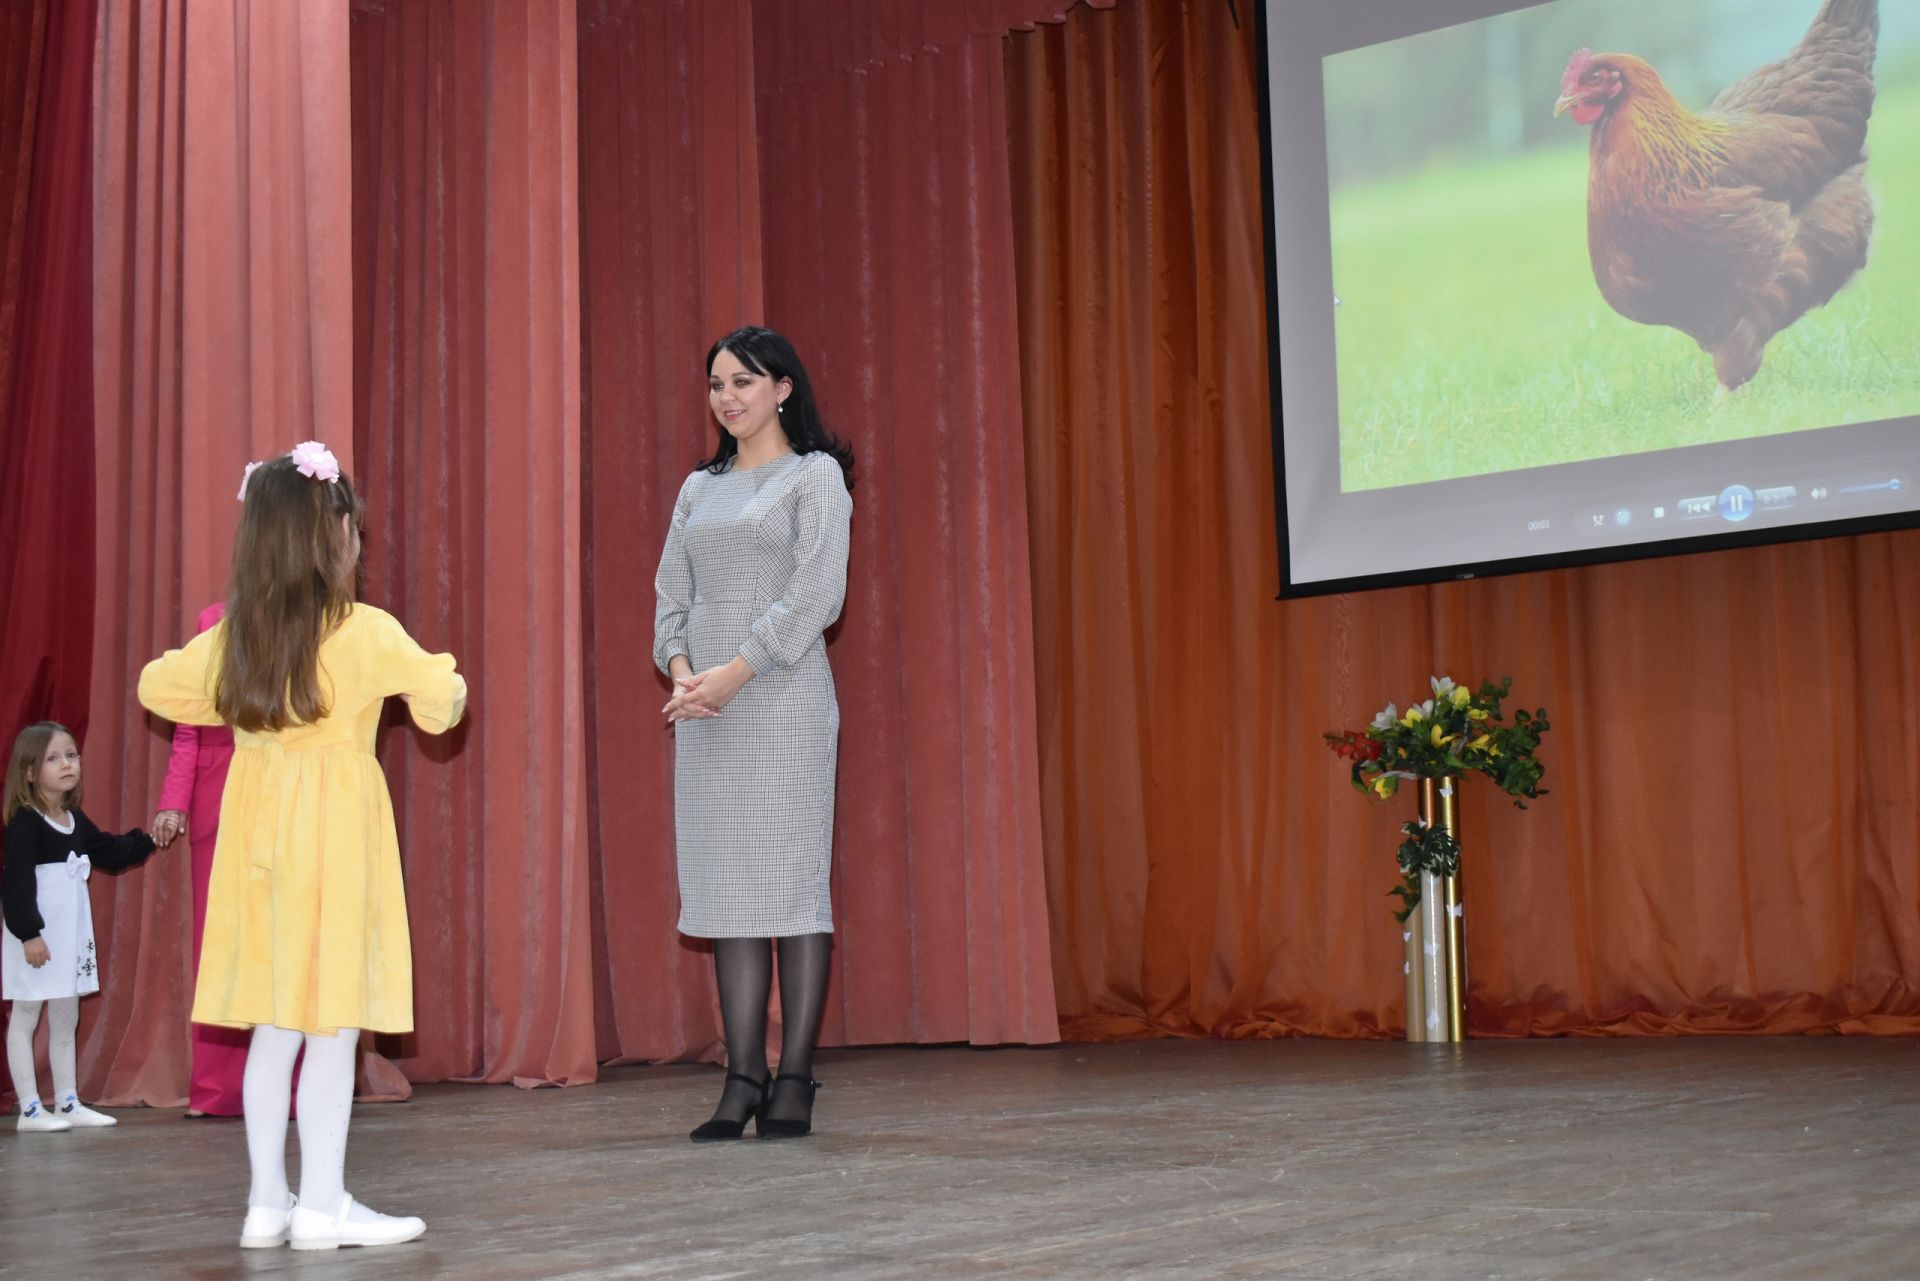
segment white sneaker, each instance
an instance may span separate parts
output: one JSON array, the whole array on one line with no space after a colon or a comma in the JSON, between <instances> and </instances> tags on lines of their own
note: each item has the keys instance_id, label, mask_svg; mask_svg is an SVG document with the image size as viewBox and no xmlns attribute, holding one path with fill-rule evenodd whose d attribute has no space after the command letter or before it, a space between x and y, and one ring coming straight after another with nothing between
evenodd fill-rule
<instances>
[{"instance_id":1,"label":"white sneaker","mask_svg":"<svg viewBox=\"0 0 1920 1281\"><path fill-rule=\"evenodd\" d=\"M75 1097L71 1097L58 1108L58 1116L67 1121L75 1128L97 1128L116 1126L118 1119L93 1110L82 1103Z\"/></svg>"},{"instance_id":2,"label":"white sneaker","mask_svg":"<svg viewBox=\"0 0 1920 1281\"><path fill-rule=\"evenodd\" d=\"M21 1132L58 1132L72 1129L72 1122L49 1112L35 1099L24 1108L16 1128Z\"/></svg>"},{"instance_id":3,"label":"white sneaker","mask_svg":"<svg viewBox=\"0 0 1920 1281\"><path fill-rule=\"evenodd\" d=\"M298 1200L294 1199L290 1205L284 1209L250 1205L243 1226L239 1244L242 1249L275 1248L288 1242L291 1217Z\"/></svg>"},{"instance_id":4,"label":"white sneaker","mask_svg":"<svg viewBox=\"0 0 1920 1281\"><path fill-rule=\"evenodd\" d=\"M326 1250L346 1246L370 1246L393 1245L414 1240L424 1233L426 1226L420 1218L386 1216L356 1204L350 1195L344 1195L339 1211L330 1216L297 1205L290 1214L289 1243L293 1250Z\"/></svg>"}]
</instances>

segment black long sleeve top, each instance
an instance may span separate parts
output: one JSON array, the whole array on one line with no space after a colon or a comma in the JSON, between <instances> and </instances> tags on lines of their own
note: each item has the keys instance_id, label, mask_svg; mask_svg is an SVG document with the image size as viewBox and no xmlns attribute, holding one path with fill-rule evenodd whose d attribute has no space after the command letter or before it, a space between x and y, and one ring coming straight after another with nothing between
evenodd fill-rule
<instances>
[{"instance_id":1,"label":"black long sleeve top","mask_svg":"<svg viewBox=\"0 0 1920 1281\"><path fill-rule=\"evenodd\" d=\"M75 828L71 834L58 830L39 810L29 806L21 808L7 825L0 860L0 906L6 929L24 942L40 937L44 924L37 902L37 868L45 864L66 862L69 852L84 854L96 868L113 873L140 864L157 848L149 834L137 828L121 836L102 832L77 807L69 810Z\"/></svg>"}]
</instances>

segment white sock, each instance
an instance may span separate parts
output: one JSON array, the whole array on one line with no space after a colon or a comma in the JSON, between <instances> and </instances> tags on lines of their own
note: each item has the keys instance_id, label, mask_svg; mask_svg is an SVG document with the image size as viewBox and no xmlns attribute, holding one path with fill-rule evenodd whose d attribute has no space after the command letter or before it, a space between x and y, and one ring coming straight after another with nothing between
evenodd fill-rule
<instances>
[{"instance_id":1,"label":"white sock","mask_svg":"<svg viewBox=\"0 0 1920 1281\"><path fill-rule=\"evenodd\" d=\"M286 1140L294 1064L305 1039L301 1032L260 1024L254 1028L243 1078L243 1110L251 1171L249 1205L283 1210L293 1204L286 1177Z\"/></svg>"},{"instance_id":2,"label":"white sock","mask_svg":"<svg viewBox=\"0 0 1920 1281\"><path fill-rule=\"evenodd\" d=\"M344 1159L351 1114L359 1029L342 1028L332 1037L308 1035L298 1094L298 1127L301 1155L301 1206L325 1215L337 1214L344 1199Z\"/></svg>"},{"instance_id":3,"label":"white sock","mask_svg":"<svg viewBox=\"0 0 1920 1281\"><path fill-rule=\"evenodd\" d=\"M7 1060L13 1087L23 1114L31 1110L30 1105L39 1103L33 1047L33 1038L40 1019L43 1001L14 1000L12 1006L7 1038Z\"/></svg>"},{"instance_id":4,"label":"white sock","mask_svg":"<svg viewBox=\"0 0 1920 1281\"><path fill-rule=\"evenodd\" d=\"M78 995L48 1000L49 1042L50 1063L55 1088L56 1106L62 1106L69 1100L77 1100L76 1048L79 1013L79 999Z\"/></svg>"}]
</instances>

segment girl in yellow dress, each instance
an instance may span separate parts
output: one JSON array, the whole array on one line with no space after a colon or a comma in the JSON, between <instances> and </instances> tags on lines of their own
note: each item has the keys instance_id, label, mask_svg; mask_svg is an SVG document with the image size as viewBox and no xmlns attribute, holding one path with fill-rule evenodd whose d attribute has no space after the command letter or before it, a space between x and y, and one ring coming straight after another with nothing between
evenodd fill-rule
<instances>
[{"instance_id":1,"label":"girl in yellow dress","mask_svg":"<svg viewBox=\"0 0 1920 1281\"><path fill-rule=\"evenodd\" d=\"M363 511L352 485L325 447L310 441L284 457L248 467L225 620L145 667L138 692L144 706L175 723L231 726L235 740L211 875L204 939L192 1016L195 1022L254 1029L242 1089L252 1180L241 1246L318 1249L411 1241L426 1230L421 1219L381 1216L344 1192L344 1159L359 1030L412 1031L410 943L395 825L385 780L373 750L384 698L403 696L417 725L433 734L449 730L463 714L466 687L451 654L428 654L384 611L354 602ZM305 1046L298 1101L302 1186L296 1203L286 1180L285 1143L293 1062Z\"/></svg>"}]
</instances>

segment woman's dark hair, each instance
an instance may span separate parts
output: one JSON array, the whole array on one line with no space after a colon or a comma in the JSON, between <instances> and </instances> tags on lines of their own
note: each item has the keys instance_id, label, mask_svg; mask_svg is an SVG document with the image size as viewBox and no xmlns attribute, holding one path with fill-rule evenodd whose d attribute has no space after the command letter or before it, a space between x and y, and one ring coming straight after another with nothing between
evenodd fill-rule
<instances>
[{"instance_id":1,"label":"woman's dark hair","mask_svg":"<svg viewBox=\"0 0 1920 1281\"><path fill-rule=\"evenodd\" d=\"M791 343L777 331L749 325L723 336L711 346L706 361L709 375L721 350L730 351L751 373L789 381L792 387L779 416L780 424L795 454L825 451L839 463L848 490L853 489L854 454L849 444L831 434L824 425L805 368ZM715 454L695 465L700 469L717 474L729 470L738 451L737 440L716 422L719 440Z\"/></svg>"}]
</instances>

